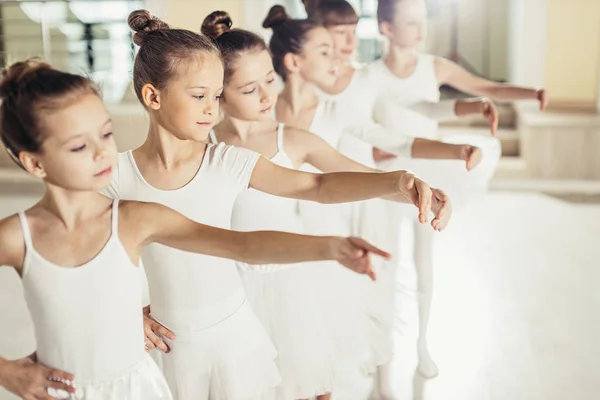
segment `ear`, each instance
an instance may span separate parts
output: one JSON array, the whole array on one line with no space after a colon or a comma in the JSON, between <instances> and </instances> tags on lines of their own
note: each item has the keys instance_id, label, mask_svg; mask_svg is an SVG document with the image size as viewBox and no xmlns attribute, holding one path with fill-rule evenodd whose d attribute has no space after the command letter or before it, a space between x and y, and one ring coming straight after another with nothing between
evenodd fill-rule
<instances>
[{"instance_id":1,"label":"ear","mask_svg":"<svg viewBox=\"0 0 600 400\"><path fill-rule=\"evenodd\" d=\"M284 68L286 69L288 73L296 73L299 69L299 57L295 54L291 53L287 53L284 57L283 62Z\"/></svg>"},{"instance_id":2,"label":"ear","mask_svg":"<svg viewBox=\"0 0 600 400\"><path fill-rule=\"evenodd\" d=\"M142 99L145 106L150 109L155 110L160 109L160 102L161 100L160 91L151 84L145 84L141 90Z\"/></svg>"},{"instance_id":3,"label":"ear","mask_svg":"<svg viewBox=\"0 0 600 400\"><path fill-rule=\"evenodd\" d=\"M43 180L47 175L47 174L43 165L37 156L33 153L26 152L22 151L19 155L18 159L25 170L29 173Z\"/></svg>"},{"instance_id":4,"label":"ear","mask_svg":"<svg viewBox=\"0 0 600 400\"><path fill-rule=\"evenodd\" d=\"M388 22L384 21L379 24L379 29L381 34L390 39L393 35L394 29L392 24Z\"/></svg>"}]
</instances>

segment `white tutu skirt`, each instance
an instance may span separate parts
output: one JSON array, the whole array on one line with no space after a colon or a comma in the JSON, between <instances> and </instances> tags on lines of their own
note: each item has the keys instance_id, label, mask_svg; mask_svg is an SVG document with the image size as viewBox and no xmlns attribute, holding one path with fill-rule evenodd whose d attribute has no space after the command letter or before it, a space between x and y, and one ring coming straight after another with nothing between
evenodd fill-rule
<instances>
[{"instance_id":1,"label":"white tutu skirt","mask_svg":"<svg viewBox=\"0 0 600 400\"><path fill-rule=\"evenodd\" d=\"M326 319L326 314L323 309L324 297L318 282L323 277L318 264L308 263L280 268L266 272L244 268L241 272L248 300L267 331L278 353L276 363L282 377L281 384L268 394L260 398L266 400L312 398L316 396L332 392L334 383L334 375L337 364L334 349L334 337Z\"/></svg>"},{"instance_id":2,"label":"white tutu skirt","mask_svg":"<svg viewBox=\"0 0 600 400\"><path fill-rule=\"evenodd\" d=\"M388 209L397 204L381 199L376 199L353 204L353 228L351 234L366 239L372 244L393 255L392 260L386 260L382 257L372 256L371 261L378 279L374 282L370 280L358 280L359 288L363 300L361 306L365 308L368 321L366 336L370 345L370 357L365 365L367 373L373 372L376 368L388 362L393 357L393 348L391 335L393 322L393 302L391 301L393 288L394 268L398 244L396 239L390 236L400 223L400 218L396 215L389 215Z\"/></svg>"},{"instance_id":3,"label":"white tutu skirt","mask_svg":"<svg viewBox=\"0 0 600 400\"><path fill-rule=\"evenodd\" d=\"M433 187L444 190L450 197L454 211L459 210L486 192L490 181L498 165L501 155L501 149L500 142L495 138L476 135L463 134L444 138L444 142L456 144L469 144L480 148L483 156L479 165L471 171L466 171L466 163L461 160L439 160L404 158L400 157L382 162L377 166L381 169L390 171L402 169L410 170Z\"/></svg>"},{"instance_id":4,"label":"white tutu skirt","mask_svg":"<svg viewBox=\"0 0 600 400\"><path fill-rule=\"evenodd\" d=\"M75 394L70 394L62 390L48 389L49 395L57 399L82 400L171 400L172 397L167 384L159 368L149 355L145 354L142 361L126 371L111 379L107 379L100 381L79 382L75 381L73 386L77 389Z\"/></svg>"},{"instance_id":5,"label":"white tutu skirt","mask_svg":"<svg viewBox=\"0 0 600 400\"><path fill-rule=\"evenodd\" d=\"M202 330L172 330L176 336L175 340L164 339L172 350L166 354L156 350L153 353L169 384L175 400L258 400L280 383L280 376L274 361L277 353L264 329L246 299L232 315L217 324Z\"/></svg>"},{"instance_id":6,"label":"white tutu skirt","mask_svg":"<svg viewBox=\"0 0 600 400\"><path fill-rule=\"evenodd\" d=\"M329 325L335 336L335 348L338 364L338 372L336 378L336 385L346 385L348 377L353 377L358 372L364 375L368 375L375 372L377 366L384 364L391 358L391 349L386 322L382 317L384 315L373 295L377 283L364 275L359 275L332 262L323 262L321 285L328 289L327 298L324 309L328 314Z\"/></svg>"},{"instance_id":7,"label":"white tutu skirt","mask_svg":"<svg viewBox=\"0 0 600 400\"><path fill-rule=\"evenodd\" d=\"M348 379L354 379L357 370L364 375L372 372L391 358L391 349L386 321L384 320L385 310L373 294L377 284L364 275L359 275L342 267L336 261L320 262L319 278L316 283L326 298L322 308L326 313L330 328L335 336L335 350L338 363L336 385L345 385ZM323 205L305 202L301 202L300 212L307 233L319 235L358 235L364 237L377 245L377 239L365 233L356 213L371 202L363 202L335 205ZM372 258L377 274L383 266L383 260ZM372 224L367 229L374 231Z\"/></svg>"}]
</instances>

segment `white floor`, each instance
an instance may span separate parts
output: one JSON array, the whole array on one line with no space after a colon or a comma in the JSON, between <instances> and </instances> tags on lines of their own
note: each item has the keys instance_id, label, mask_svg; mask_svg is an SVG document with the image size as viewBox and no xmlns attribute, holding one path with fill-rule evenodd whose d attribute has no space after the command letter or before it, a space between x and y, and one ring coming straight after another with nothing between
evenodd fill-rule
<instances>
[{"instance_id":1,"label":"white floor","mask_svg":"<svg viewBox=\"0 0 600 400\"><path fill-rule=\"evenodd\" d=\"M403 317L398 326L398 354L395 363L397 400L591 400L600 398L600 243L600 204L575 204L536 194L495 192L489 195L453 220L452 228L440 235L436 255L436 288L430 335L431 351L440 368L440 376L427 382L414 376L415 356L413 348L414 330L414 292L402 290L399 300ZM24 356L34 349L33 333L18 278L10 269L0 269L0 355L10 358ZM0 197L0 217L33 203L33 198ZM408 267L400 276L410 284L411 271ZM340 400L363 400L363 396L356 393ZM0 391L0 400L11 398Z\"/></svg>"}]
</instances>

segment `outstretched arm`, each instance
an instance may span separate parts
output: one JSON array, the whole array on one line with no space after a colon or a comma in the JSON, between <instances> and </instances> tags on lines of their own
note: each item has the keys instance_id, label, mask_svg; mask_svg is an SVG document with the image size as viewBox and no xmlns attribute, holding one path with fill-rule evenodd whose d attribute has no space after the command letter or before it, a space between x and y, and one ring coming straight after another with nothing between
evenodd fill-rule
<instances>
[{"instance_id":1,"label":"outstretched arm","mask_svg":"<svg viewBox=\"0 0 600 400\"><path fill-rule=\"evenodd\" d=\"M335 237L320 237L270 231L243 232L231 231L197 223L188 219L177 212L158 204L133 202L127 204L128 209L126 213L130 228L135 227L142 236L137 244L139 250L148 244L154 242L185 251L232 259L250 264L267 264L271 263L284 264L323 260L336 260L344 266L362 274L371 274L372 270L369 261L369 253L387 257L386 253L359 239Z\"/></svg>"},{"instance_id":2,"label":"outstretched arm","mask_svg":"<svg viewBox=\"0 0 600 400\"><path fill-rule=\"evenodd\" d=\"M447 84L463 92L475 95L488 97L492 100L497 101L522 100L538 100L540 103L540 109L545 110L548 104L548 98L544 89L538 88L532 88L494 82L474 75L470 73L457 64L449 60L442 58L436 58L436 73L439 85Z\"/></svg>"},{"instance_id":3,"label":"outstretched arm","mask_svg":"<svg viewBox=\"0 0 600 400\"><path fill-rule=\"evenodd\" d=\"M294 140L301 144L304 140L311 141L303 144L311 151L306 151L305 161L313 165L320 170L329 172L322 174L315 174L281 167L263 158L259 159L253 172L250 182L252 188L277 196L313 201L321 203L338 203L358 201L381 197L394 196L394 200L417 205L422 223L427 221L431 205L431 190L427 184L406 171L400 171L381 173L355 162L340 154L323 140L317 136L305 131L301 131Z\"/></svg>"}]
</instances>

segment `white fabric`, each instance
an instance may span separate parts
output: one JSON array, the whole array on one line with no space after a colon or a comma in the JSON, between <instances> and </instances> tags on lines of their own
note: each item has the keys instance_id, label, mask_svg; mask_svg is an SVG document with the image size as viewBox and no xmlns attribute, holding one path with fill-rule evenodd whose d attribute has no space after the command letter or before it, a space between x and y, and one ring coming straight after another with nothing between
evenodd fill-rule
<instances>
[{"instance_id":1,"label":"white fabric","mask_svg":"<svg viewBox=\"0 0 600 400\"><path fill-rule=\"evenodd\" d=\"M369 67L373 76L378 77L379 94L374 110L374 119L391 132L408 128L408 134L429 139L439 140L437 121L433 118L420 114L409 107L424 102L435 102L439 100L439 89L435 71L435 57L428 55L420 55L415 71L407 78L399 78L393 74L382 61L377 61ZM499 141L495 138L471 135L455 135L451 137L445 137L444 141L456 144L470 144L481 148L483 159L474 170L467 172L464 160L431 160L402 157L382 162L378 166L381 170L391 170L402 168L411 170L434 187L444 189L451 198L454 213L485 191L500 158L501 152ZM395 273L398 268L391 268L378 294L383 304L388 304L388 310L382 309L389 319L394 317L393 306L395 302ZM400 225L388 223L383 227L391 250L395 253L394 267L399 265L398 248L400 238ZM387 218L405 218L413 222L417 214L406 206L395 206L388 203L386 212ZM429 304L425 299L431 296L431 287L428 293L423 293L423 301L419 308L419 318L425 321L429 319ZM420 264L421 260L415 260L417 268L428 268ZM429 274L425 274L425 281L433 279ZM428 332L419 332L424 338Z\"/></svg>"},{"instance_id":2,"label":"white fabric","mask_svg":"<svg viewBox=\"0 0 600 400\"><path fill-rule=\"evenodd\" d=\"M411 106L426 102L438 103L441 98L435 73L434 57L429 55L420 55L415 70L409 78L398 78L389 70L382 60L375 61L367 68L367 72L372 79L377 95L373 111L373 117L376 122L382 125L391 132L401 132L407 135L435 140L437 136L437 121L410 109Z\"/></svg>"},{"instance_id":3,"label":"white fabric","mask_svg":"<svg viewBox=\"0 0 600 400\"><path fill-rule=\"evenodd\" d=\"M25 298L33 320L37 345L36 349L38 362L51 367L75 374L74 386L78 389L76 398L118 400L125 398L137 399L171 399L165 380L144 352L144 338L141 308L141 289L138 269L131 261L118 236L118 202L114 200L110 238L98 255L83 265L76 267L64 267L51 263L35 250L25 213L19 213L26 247L26 255L23 268L23 283ZM53 393L60 397L66 393Z\"/></svg>"},{"instance_id":4,"label":"white fabric","mask_svg":"<svg viewBox=\"0 0 600 400\"><path fill-rule=\"evenodd\" d=\"M387 327L382 326L377 316L380 312L370 309L375 306L369 293L375 288L375 284L365 277L337 267L331 263L324 263L319 282L328 296L328 303L329 320L333 323L336 336L336 347L342 366L338 379L339 384L346 385L347 377L355 372L351 369L360 367L363 372L372 372L376 366L381 365L391 357L390 343L386 336ZM363 210L369 207L377 206L379 199L375 201L328 205L324 205L308 202L300 202L300 212L307 233L321 235L358 235L373 239L374 225L364 223ZM320 101L309 130L323 138L341 153L354 160L373 167L372 146L344 132L339 107L331 107L331 103ZM303 165L303 169L318 172L315 168ZM347 332L354 332L349 336Z\"/></svg>"},{"instance_id":5,"label":"white fabric","mask_svg":"<svg viewBox=\"0 0 600 400\"><path fill-rule=\"evenodd\" d=\"M297 213L297 200L275 196L253 189L249 189L237 197L232 214L232 229L245 231L262 230L275 230L288 232L301 233L303 229L302 222ZM284 140L284 124L279 124L277 130L277 153L272 157L270 161L285 168L295 169L293 163L285 151L283 146Z\"/></svg>"},{"instance_id":6,"label":"white fabric","mask_svg":"<svg viewBox=\"0 0 600 400\"><path fill-rule=\"evenodd\" d=\"M252 313L234 320L240 323L226 324L241 308L237 297L243 289L235 261L185 252L153 243L142 255L149 284L152 316L180 334L172 344L170 354L157 356L171 388L178 400L206 399L203 387L188 384L196 379L210 384L210 400L238 400L238 397L226 397L233 393L244 393L242 399L250 398L276 385L280 379L273 372L275 368L273 360L275 353L266 333L258 327L259 323ZM138 169L131 152L120 154L109 194L122 199L155 202L169 207L198 222L218 227L229 229L232 210L236 197L247 188L253 170L259 155L251 151L221 144L209 144L198 172L192 180L178 190L160 190L147 183ZM223 360L217 351L211 352L201 343L188 343L184 337L202 335L207 328L219 333L223 339L222 344L236 350ZM252 364L257 376L243 373L236 365L238 359ZM188 364L217 365L219 367L192 369L188 368ZM191 355L183 358L178 356L185 353ZM227 332L228 327L236 332ZM200 391L196 394L193 387Z\"/></svg>"},{"instance_id":7,"label":"white fabric","mask_svg":"<svg viewBox=\"0 0 600 400\"><path fill-rule=\"evenodd\" d=\"M374 110L374 120L392 133L409 127L414 136L430 139L438 140L438 123L433 119L414 111L409 107L427 102L439 102L440 95L435 70L435 56L421 54L414 72L408 78L400 78L394 75L380 59L368 67L372 76L377 78L378 95ZM460 144L470 144L478 147L482 150L483 158L480 164L473 170L468 172L465 167L465 162L461 160L430 160L401 157L383 162L378 165L381 169L390 170L401 168L411 170L434 187L443 188L450 196L455 209L460 208L477 195L484 192L497 166L501 153L500 143L496 138L462 134L444 138L445 142Z\"/></svg>"},{"instance_id":8,"label":"white fabric","mask_svg":"<svg viewBox=\"0 0 600 400\"><path fill-rule=\"evenodd\" d=\"M311 263L281 266L275 265L258 266L253 269L242 263L238 263L242 271L242 276L249 301L270 335L278 353L276 361L283 380L275 390L263 399L293 399L308 398L332 392L334 382L333 378L336 365L332 330L328 328L323 307L324 297L315 284L320 278L320 264ZM292 199L278 197L250 189L238 197L234 209L231 228L242 231L263 230L275 230L298 233L303 231L302 222L298 214L297 201ZM284 125L280 123L277 134L278 151L271 161L286 168L294 169L294 165L284 150Z\"/></svg>"},{"instance_id":9,"label":"white fabric","mask_svg":"<svg viewBox=\"0 0 600 400\"><path fill-rule=\"evenodd\" d=\"M399 123L390 128L374 121L374 113L379 94L387 89L383 73L375 68L370 67L356 70L353 75L350 82L344 91L336 95L331 95L319 92L320 98L331 108L335 108L339 116L344 132L376 147L397 155L407 157L411 156L414 137L418 136L417 128L407 124ZM405 106L401 94L392 93L387 100L392 103L400 104L403 108L407 107L412 114L430 119L439 120L450 119L455 117L454 109L455 101L451 100L440 102L433 97Z\"/></svg>"},{"instance_id":10,"label":"white fabric","mask_svg":"<svg viewBox=\"0 0 600 400\"><path fill-rule=\"evenodd\" d=\"M340 112L338 121L345 133L359 137L375 146L400 156L393 160L381 163L377 167L383 170L409 169L433 185L448 191L455 205L459 205L485 189L500 156L500 145L494 138L458 136L447 140L456 143L469 143L482 147L483 164L467 174L464 161L435 161L410 159L414 137L437 138L437 121L453 117L454 111L454 101L439 102L439 91L435 75L434 57L424 56L419 60L416 72L408 79L399 79L390 72L382 61L377 61L365 69L356 71L350 84L342 93L332 96L324 96L325 101ZM363 235L394 255L394 259L377 270L379 280L364 295L369 315L378 327L387 328L388 335L384 335L382 342L389 343L394 314L395 273L398 260L399 230L401 218L405 216L413 219L416 214L413 206L384 202L374 206L372 202L367 202L364 210L356 219ZM374 334L380 334L381 330L375 329ZM372 354L382 354L376 351Z\"/></svg>"},{"instance_id":11,"label":"white fabric","mask_svg":"<svg viewBox=\"0 0 600 400\"><path fill-rule=\"evenodd\" d=\"M352 206L349 204L322 204L306 201L299 201L299 208L305 230L310 234L321 235L349 235L351 231L351 214ZM337 149L340 144L343 132L337 120L337 113L334 108L330 108L327 103L320 101L315 112L313 120L310 126L309 131L319 136L326 141L333 147ZM316 173L322 172L310 165L304 164L300 169L304 171Z\"/></svg>"},{"instance_id":12,"label":"white fabric","mask_svg":"<svg viewBox=\"0 0 600 400\"><path fill-rule=\"evenodd\" d=\"M231 296L230 301L242 299L242 303L228 316L215 325L193 331L187 330L172 329L177 339L173 341L165 338L166 342L171 349L170 353L154 352L154 356L164 372L175 399L198 400L258 400L269 394L280 381L280 375L274 360L277 353L263 327L242 292Z\"/></svg>"},{"instance_id":13,"label":"white fabric","mask_svg":"<svg viewBox=\"0 0 600 400\"><path fill-rule=\"evenodd\" d=\"M91 381L75 383L76 393L70 394L63 390L49 389L48 392L51 396L57 399L72 400L120 400L124 399L133 400L170 400L173 398L169 390L168 386L162 373L150 355L144 353L142 361L117 376L110 379L95 382Z\"/></svg>"}]
</instances>

